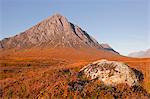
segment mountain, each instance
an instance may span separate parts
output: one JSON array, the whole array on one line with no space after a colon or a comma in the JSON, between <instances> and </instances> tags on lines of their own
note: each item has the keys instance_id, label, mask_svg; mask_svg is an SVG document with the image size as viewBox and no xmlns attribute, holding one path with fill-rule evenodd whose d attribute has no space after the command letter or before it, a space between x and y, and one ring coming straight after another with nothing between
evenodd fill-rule
<instances>
[{"instance_id":1,"label":"mountain","mask_svg":"<svg viewBox=\"0 0 150 99\"><path fill-rule=\"evenodd\" d=\"M150 58L150 49L145 50L147 51L142 51L130 53L128 56L133 57L146 58Z\"/></svg>"},{"instance_id":2,"label":"mountain","mask_svg":"<svg viewBox=\"0 0 150 99\"><path fill-rule=\"evenodd\" d=\"M140 70L144 75L144 81L142 85L149 91L149 87L147 82L150 81L149 77L149 73L150 59L134 58L127 57L117 54L112 53L112 48L107 44L100 44L83 30L79 27L70 22L64 17L59 14L55 14L27 30L13 37L7 38L0 41L0 85L3 85L0 89L0 97L13 98L32 98L30 99L39 98L53 98L57 97L62 98L69 98L71 97L76 98L80 97L87 98L122 98L120 99L128 98L132 98L150 99L145 89L139 86L133 86L131 87L127 85L121 82L129 82L136 81L133 72L128 69L125 68L119 65L118 66L118 62L123 62L132 68L136 68ZM89 70L90 75L99 77L99 80L87 78L85 72L85 75L80 75L80 69L86 66L92 69ZM113 86L107 86L103 84L105 83L114 81L120 84ZM108 64L103 61L101 65L100 62L95 60L100 60L103 59L117 62L111 62ZM102 83L101 79L102 75L104 77ZM98 64L93 64L94 60ZM140 72L136 71L139 76ZM119 80L121 83L117 82Z\"/></svg>"},{"instance_id":3,"label":"mountain","mask_svg":"<svg viewBox=\"0 0 150 99\"><path fill-rule=\"evenodd\" d=\"M104 49L110 51L114 53L117 53L120 54L111 47L110 46L110 45L102 43L101 45L103 48Z\"/></svg>"},{"instance_id":4,"label":"mountain","mask_svg":"<svg viewBox=\"0 0 150 99\"><path fill-rule=\"evenodd\" d=\"M0 49L8 49L19 48L23 49L28 48L34 48L39 47L43 48L47 47L54 48L65 48L63 47L72 48L92 48L108 50L108 51L111 49L102 48L104 47L100 44L92 37L79 27L80 26L75 25L67 20L65 17L59 14L54 14L53 16L49 17L36 25L25 31L19 34L14 36L15 37L6 38L1 41L0 42ZM111 50L112 52L112 47Z\"/></svg>"}]
</instances>

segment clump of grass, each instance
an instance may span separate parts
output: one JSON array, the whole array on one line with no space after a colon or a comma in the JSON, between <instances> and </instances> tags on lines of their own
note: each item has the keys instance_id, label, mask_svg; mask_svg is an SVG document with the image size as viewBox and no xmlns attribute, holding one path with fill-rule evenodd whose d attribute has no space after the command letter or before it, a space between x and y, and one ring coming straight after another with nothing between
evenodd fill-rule
<instances>
[{"instance_id":1,"label":"clump of grass","mask_svg":"<svg viewBox=\"0 0 150 99\"><path fill-rule=\"evenodd\" d=\"M23 97L25 94L27 90L25 85L23 83L20 88L20 97Z\"/></svg>"},{"instance_id":2,"label":"clump of grass","mask_svg":"<svg viewBox=\"0 0 150 99\"><path fill-rule=\"evenodd\" d=\"M71 73L70 69L66 69L68 68L64 69L60 69L58 72L58 74L60 74L70 76L71 74Z\"/></svg>"},{"instance_id":3,"label":"clump of grass","mask_svg":"<svg viewBox=\"0 0 150 99\"><path fill-rule=\"evenodd\" d=\"M6 79L8 77L4 74L0 74L0 79Z\"/></svg>"},{"instance_id":4,"label":"clump of grass","mask_svg":"<svg viewBox=\"0 0 150 99\"><path fill-rule=\"evenodd\" d=\"M8 94L8 98L12 98L13 94L13 90L11 89L9 89L7 96Z\"/></svg>"}]
</instances>

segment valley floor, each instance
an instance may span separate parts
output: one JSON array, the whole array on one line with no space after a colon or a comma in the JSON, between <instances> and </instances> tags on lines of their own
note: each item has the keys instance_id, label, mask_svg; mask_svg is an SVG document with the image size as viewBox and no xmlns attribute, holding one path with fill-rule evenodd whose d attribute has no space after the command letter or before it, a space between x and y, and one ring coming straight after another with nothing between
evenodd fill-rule
<instances>
[{"instance_id":1,"label":"valley floor","mask_svg":"<svg viewBox=\"0 0 150 99\"><path fill-rule=\"evenodd\" d=\"M102 97L110 98L114 98L114 96L118 97L122 97L129 96L128 98L139 97L145 97L146 94L144 90L138 91L137 93L132 91L132 89L125 89L121 87L121 88L117 90L118 94L116 96L113 92L114 88L102 87L99 82L97 84L97 81L95 86L100 86L101 90L102 91L98 91L94 92L95 91L94 87L88 87L91 86L96 83L94 82L89 82L85 88L85 89L81 91L81 93L74 89L69 89L71 84L76 82L77 83L82 83L82 82L80 77L78 77L78 73L81 68L87 64L95 60L101 59L105 59L125 62L127 64L130 66L143 72L144 76L144 81L142 85L147 91L149 94L150 92L150 59L136 59L115 55L103 51L97 52L99 51L94 50L91 52L90 50L85 52L83 49L83 51L67 50L54 50L50 49L49 50L45 50L39 52L39 54L37 50L22 51L20 52L15 52L10 54L9 52L1 54L0 61L0 97L7 98L19 98L17 97L24 98L39 98L58 97L62 98L67 97L77 98L77 96L84 97L95 97L99 95ZM124 90L128 90L128 92L124 93L120 93L118 92L123 92ZM82 78L82 80L87 81L87 79L86 78ZM143 93L144 94L139 94L139 92Z\"/></svg>"}]
</instances>

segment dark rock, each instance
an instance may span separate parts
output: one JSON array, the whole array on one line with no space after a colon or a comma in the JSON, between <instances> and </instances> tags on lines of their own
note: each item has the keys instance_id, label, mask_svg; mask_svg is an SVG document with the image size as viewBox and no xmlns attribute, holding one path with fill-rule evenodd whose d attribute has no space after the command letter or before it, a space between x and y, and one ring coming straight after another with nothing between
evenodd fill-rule
<instances>
[{"instance_id":1,"label":"dark rock","mask_svg":"<svg viewBox=\"0 0 150 99\"><path fill-rule=\"evenodd\" d=\"M71 82L68 84L69 88L68 89L72 91L82 91L84 87L88 82L89 81L81 80L77 80L79 81Z\"/></svg>"}]
</instances>

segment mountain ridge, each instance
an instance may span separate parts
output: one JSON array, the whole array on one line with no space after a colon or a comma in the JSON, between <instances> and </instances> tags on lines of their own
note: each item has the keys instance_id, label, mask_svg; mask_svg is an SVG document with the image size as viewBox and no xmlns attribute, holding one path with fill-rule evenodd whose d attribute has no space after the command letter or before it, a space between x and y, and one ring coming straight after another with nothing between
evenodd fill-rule
<instances>
[{"instance_id":1,"label":"mountain ridge","mask_svg":"<svg viewBox=\"0 0 150 99\"><path fill-rule=\"evenodd\" d=\"M129 54L128 56L133 57L146 58L150 58L150 49L148 49L144 51L140 51L134 52Z\"/></svg>"},{"instance_id":2,"label":"mountain ridge","mask_svg":"<svg viewBox=\"0 0 150 99\"><path fill-rule=\"evenodd\" d=\"M53 16L49 17L44 20L40 22L34 26L19 34L12 37L2 39L0 42L0 49L8 49L19 48L23 48L42 47L47 47L56 48L63 47L80 48L93 48L106 50L111 51L116 53L116 51L106 49L100 44L91 36L85 31L80 28L79 26L75 25L67 20L67 18L58 13L55 13Z\"/></svg>"}]
</instances>

